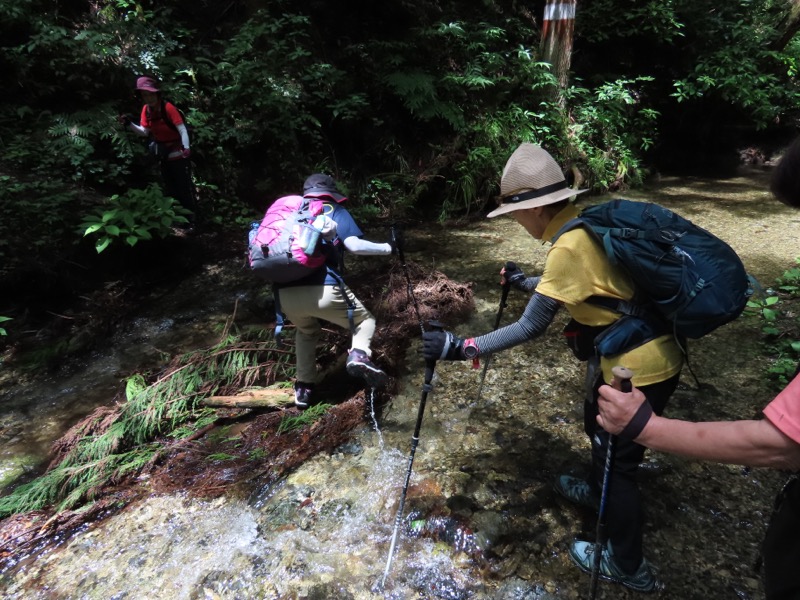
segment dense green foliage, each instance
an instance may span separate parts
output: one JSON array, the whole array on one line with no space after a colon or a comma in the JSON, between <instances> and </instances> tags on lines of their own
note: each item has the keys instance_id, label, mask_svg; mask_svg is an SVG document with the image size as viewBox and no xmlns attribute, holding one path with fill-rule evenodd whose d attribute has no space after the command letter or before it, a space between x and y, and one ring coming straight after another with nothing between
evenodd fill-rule
<instances>
[{"instance_id":1,"label":"dense green foliage","mask_svg":"<svg viewBox=\"0 0 800 600\"><path fill-rule=\"evenodd\" d=\"M451 218L484 210L498 190L498 175L508 155L520 141L539 141L585 185L602 192L639 184L650 167L707 165L719 155L734 156L747 135L793 125L798 113L796 16L787 0L735 0L724 4L683 0L596 0L578 3L571 85L562 91L539 52L542 1L529 6L503 1L429 2L402 0L337 4L286 0L240 3L191 2L0 0L0 74L10 83L0 103L0 210L0 280L13 282L14 273L43 271L42 279L56 279L60 262L87 245L132 244L165 234L180 214L169 215L153 185L161 182L141 139L122 130L116 115L140 113L141 103L132 90L137 75L150 74L164 81L165 96L182 108L192 126L194 172L206 225L241 229L277 195L297 191L303 178L315 169L334 173L351 198L350 206L360 217ZM14 315L12 298L0 310Z\"/></svg>"},{"instance_id":2,"label":"dense green foliage","mask_svg":"<svg viewBox=\"0 0 800 600\"><path fill-rule=\"evenodd\" d=\"M121 240L130 246L134 246L141 240L150 240L155 236L163 238L171 234L173 226L188 222L187 216L189 212L170 197L164 196L160 188L153 183L143 190L132 189L122 195L114 194L108 200L108 206L96 213L88 215L80 227L85 229L84 236L92 235L98 238L95 247L98 253L103 251L116 239Z\"/></svg>"}]
</instances>

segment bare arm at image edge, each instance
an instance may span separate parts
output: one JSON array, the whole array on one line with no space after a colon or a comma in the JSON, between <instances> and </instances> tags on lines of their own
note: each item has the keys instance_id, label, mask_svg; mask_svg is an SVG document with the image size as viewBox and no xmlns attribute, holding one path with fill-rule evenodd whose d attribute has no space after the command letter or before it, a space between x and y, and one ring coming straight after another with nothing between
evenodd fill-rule
<instances>
[{"instance_id":1,"label":"bare arm at image edge","mask_svg":"<svg viewBox=\"0 0 800 600\"><path fill-rule=\"evenodd\" d=\"M800 444L784 433L769 418L758 420L747 420L696 423L663 417L652 414L634 441L651 449L701 460L758 467L768 467L796 471L800 470ZM628 394L615 390L609 386L602 386L600 390L598 424L611 433L619 435L645 400L644 395L637 388Z\"/></svg>"},{"instance_id":2,"label":"bare arm at image edge","mask_svg":"<svg viewBox=\"0 0 800 600\"><path fill-rule=\"evenodd\" d=\"M756 467L767 467L795 471L800 471L800 445L783 433L767 419L724 422L708 422L696 423L659 417L654 415L635 441L651 449L703 460Z\"/></svg>"}]
</instances>

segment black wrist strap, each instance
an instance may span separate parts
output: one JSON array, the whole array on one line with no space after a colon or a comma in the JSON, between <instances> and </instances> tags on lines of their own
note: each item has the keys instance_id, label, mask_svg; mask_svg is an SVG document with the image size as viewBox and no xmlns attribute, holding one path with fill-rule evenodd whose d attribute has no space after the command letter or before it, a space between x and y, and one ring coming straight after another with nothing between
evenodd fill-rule
<instances>
[{"instance_id":1,"label":"black wrist strap","mask_svg":"<svg viewBox=\"0 0 800 600\"><path fill-rule=\"evenodd\" d=\"M633 440L639 436L650 419L653 414L653 411L651 406L646 399L640 406L632 419L625 427L620 434L620 436Z\"/></svg>"}]
</instances>

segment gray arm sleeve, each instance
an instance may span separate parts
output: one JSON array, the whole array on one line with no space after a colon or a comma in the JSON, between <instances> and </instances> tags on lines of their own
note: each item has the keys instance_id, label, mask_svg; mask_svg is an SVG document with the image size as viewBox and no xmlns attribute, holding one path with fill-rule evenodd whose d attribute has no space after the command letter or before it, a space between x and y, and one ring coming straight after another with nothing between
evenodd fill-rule
<instances>
[{"instance_id":1,"label":"gray arm sleeve","mask_svg":"<svg viewBox=\"0 0 800 600\"><path fill-rule=\"evenodd\" d=\"M355 236L348 236L343 242L346 249L350 252L356 255L391 255L392 251L392 246L388 243L376 243L361 239Z\"/></svg>"},{"instance_id":2,"label":"gray arm sleeve","mask_svg":"<svg viewBox=\"0 0 800 600\"><path fill-rule=\"evenodd\" d=\"M543 334L554 318L560 306L559 302L547 296L538 293L534 293L520 319L516 322L474 339L480 355L490 354L507 349L533 339Z\"/></svg>"}]
</instances>

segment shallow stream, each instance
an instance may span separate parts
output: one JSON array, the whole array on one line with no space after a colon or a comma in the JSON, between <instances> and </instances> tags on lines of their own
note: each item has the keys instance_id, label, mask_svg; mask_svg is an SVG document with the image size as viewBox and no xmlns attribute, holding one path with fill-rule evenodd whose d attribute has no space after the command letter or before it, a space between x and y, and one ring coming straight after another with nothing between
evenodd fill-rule
<instances>
[{"instance_id":1,"label":"shallow stream","mask_svg":"<svg viewBox=\"0 0 800 600\"><path fill-rule=\"evenodd\" d=\"M557 499L551 486L561 472L583 474L588 466L588 441L582 431L582 370L561 341L562 314L543 339L492 357L480 398L477 394L480 372L466 363L438 363L415 455L405 513L391 564L387 559L422 393L423 365L415 347L408 351L406 371L390 406L333 454L316 456L283 480L259 490L247 499L190 500L181 496L151 497L71 538L2 578L3 597L23 599L194 598L247 599L495 598L521 600L588 597L590 579L572 565L565 551L572 538L594 539L594 516ZM651 452L641 478L646 507L645 552L665 583L664 598L749 600L764 596L755 565L773 497L784 477L774 472L701 463ZM119 392L121 375L152 366L162 354L207 345L239 300L247 301L253 289L229 289L217 264L145 309L108 351L50 381L24 380L0 389L4 427L0 473L18 473L42 463L47 446L73 421ZM767 287L800 256L799 215L769 197L764 172L753 171L729 180L664 179L648 191L624 195L662 203L726 239L739 253L749 270ZM509 259L531 274L541 271L546 249L507 217L456 227L409 230L407 259L439 269L454 280L475 282L476 311L470 322L456 327L458 334L478 335L492 329L498 310L497 270ZM706 388L698 395L688 371L667 412L672 416L694 419L753 418L774 394L762 381L768 362L758 354L759 321L745 317L690 345L692 366ZM528 299L512 292L502 323L516 319ZM600 584L599 598L632 598L636 595L612 584Z\"/></svg>"}]
</instances>

